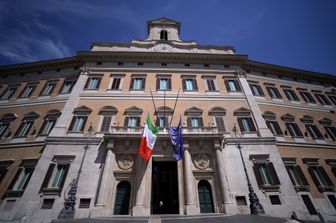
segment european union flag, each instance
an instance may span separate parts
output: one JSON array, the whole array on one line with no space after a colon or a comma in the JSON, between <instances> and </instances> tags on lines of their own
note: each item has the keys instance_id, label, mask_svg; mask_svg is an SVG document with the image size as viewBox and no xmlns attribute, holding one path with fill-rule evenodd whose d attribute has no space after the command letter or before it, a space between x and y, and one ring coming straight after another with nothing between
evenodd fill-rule
<instances>
[{"instance_id":1,"label":"european union flag","mask_svg":"<svg viewBox=\"0 0 336 223\"><path fill-rule=\"evenodd\" d=\"M183 147L182 133L181 116L180 119L179 123L177 127L169 127L169 133L172 145L174 155L173 153L174 158L177 160L177 161L182 159L184 150Z\"/></svg>"}]
</instances>

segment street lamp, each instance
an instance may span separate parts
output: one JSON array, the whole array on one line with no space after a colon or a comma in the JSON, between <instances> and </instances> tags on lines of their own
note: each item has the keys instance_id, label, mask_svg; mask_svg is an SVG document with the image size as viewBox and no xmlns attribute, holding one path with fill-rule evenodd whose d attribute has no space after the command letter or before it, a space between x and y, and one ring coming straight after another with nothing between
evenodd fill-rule
<instances>
[{"instance_id":1,"label":"street lamp","mask_svg":"<svg viewBox=\"0 0 336 223\"><path fill-rule=\"evenodd\" d=\"M250 210L253 215L265 214L263 207L259 201L259 200L254 190L249 178L246 167L241 150L241 146L239 140L237 142L237 146L240 154L240 158L241 158L245 174L247 181L249 192ZM236 124L234 124L233 132L234 132L235 137L236 139L237 131Z\"/></svg>"}]
</instances>

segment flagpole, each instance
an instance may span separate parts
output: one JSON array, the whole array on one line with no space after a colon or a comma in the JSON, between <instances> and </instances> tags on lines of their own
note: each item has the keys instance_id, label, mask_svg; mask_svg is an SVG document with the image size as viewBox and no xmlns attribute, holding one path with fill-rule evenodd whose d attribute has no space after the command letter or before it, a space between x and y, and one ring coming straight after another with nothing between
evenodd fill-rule
<instances>
[{"instance_id":1,"label":"flagpole","mask_svg":"<svg viewBox=\"0 0 336 223\"><path fill-rule=\"evenodd\" d=\"M158 116L155 104L154 100L151 89L150 88L150 92L152 100L154 107L157 120L158 120Z\"/></svg>"},{"instance_id":2,"label":"flagpole","mask_svg":"<svg viewBox=\"0 0 336 223\"><path fill-rule=\"evenodd\" d=\"M165 119L166 121L165 116L165 108L166 102L165 104L166 99L165 101L166 90L164 90L164 120L163 127L165 128L166 127L165 124L166 124Z\"/></svg>"},{"instance_id":3,"label":"flagpole","mask_svg":"<svg viewBox=\"0 0 336 223\"><path fill-rule=\"evenodd\" d=\"M174 108L173 111L172 117L170 121L170 125L169 123L170 127L173 119L176 106L179 95L180 90L179 88L178 92L175 102Z\"/></svg>"}]
</instances>

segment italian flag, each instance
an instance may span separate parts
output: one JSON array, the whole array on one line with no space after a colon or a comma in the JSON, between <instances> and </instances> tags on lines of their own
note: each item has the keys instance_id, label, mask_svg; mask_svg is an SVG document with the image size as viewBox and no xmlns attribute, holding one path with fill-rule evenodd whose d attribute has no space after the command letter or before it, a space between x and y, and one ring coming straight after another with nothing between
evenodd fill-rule
<instances>
[{"instance_id":1,"label":"italian flag","mask_svg":"<svg viewBox=\"0 0 336 223\"><path fill-rule=\"evenodd\" d=\"M139 150L139 156L141 157L146 161L148 161L150 159L155 142L157 137L158 131L159 129L152 124L149 114L147 116L146 123L144 128L142 137Z\"/></svg>"}]
</instances>

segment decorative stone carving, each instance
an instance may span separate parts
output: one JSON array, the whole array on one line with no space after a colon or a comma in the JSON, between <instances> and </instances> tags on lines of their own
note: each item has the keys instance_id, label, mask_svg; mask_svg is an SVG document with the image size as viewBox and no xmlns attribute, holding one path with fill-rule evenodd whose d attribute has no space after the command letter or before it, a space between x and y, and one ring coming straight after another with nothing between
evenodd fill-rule
<instances>
[{"instance_id":1,"label":"decorative stone carving","mask_svg":"<svg viewBox=\"0 0 336 223\"><path fill-rule=\"evenodd\" d=\"M203 170L209 168L210 162L209 156L207 154L201 153L202 154L198 154L194 155L194 160L193 158L194 164L198 169L199 169Z\"/></svg>"},{"instance_id":2,"label":"decorative stone carving","mask_svg":"<svg viewBox=\"0 0 336 223\"><path fill-rule=\"evenodd\" d=\"M124 170L128 170L132 168L134 164L134 159L132 155L128 154L123 154L118 157L118 161L117 162L120 169Z\"/></svg>"}]
</instances>

